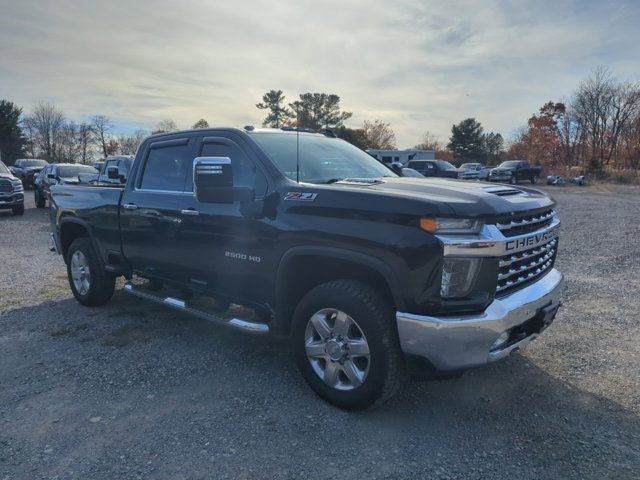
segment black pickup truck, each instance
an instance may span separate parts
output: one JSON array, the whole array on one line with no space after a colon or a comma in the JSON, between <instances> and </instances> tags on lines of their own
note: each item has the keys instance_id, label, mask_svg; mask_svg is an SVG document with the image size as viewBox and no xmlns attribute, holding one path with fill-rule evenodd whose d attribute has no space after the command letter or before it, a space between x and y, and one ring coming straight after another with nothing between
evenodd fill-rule
<instances>
[{"instance_id":1,"label":"black pickup truck","mask_svg":"<svg viewBox=\"0 0 640 480\"><path fill-rule=\"evenodd\" d=\"M124 292L245 332L289 337L294 356L304 378L321 397L345 409L364 408L393 394L408 370L446 376L502 358L536 337L552 322L559 305L562 276L553 266L557 251L559 222L552 199L536 190L450 180L400 177L364 152L326 132L314 133L292 129L255 129L250 127L177 132L149 137L140 145L125 186L52 186L51 191L52 250L63 254L73 295L83 305L98 306L112 298L116 276L126 277Z\"/></svg>"},{"instance_id":2,"label":"black pickup truck","mask_svg":"<svg viewBox=\"0 0 640 480\"><path fill-rule=\"evenodd\" d=\"M539 181L541 173L541 167L537 166L531 166L527 160L510 160L502 163L497 167L491 170L488 175L488 180L494 182L507 182L511 184L516 184L521 180L530 181L533 185Z\"/></svg>"}]
</instances>

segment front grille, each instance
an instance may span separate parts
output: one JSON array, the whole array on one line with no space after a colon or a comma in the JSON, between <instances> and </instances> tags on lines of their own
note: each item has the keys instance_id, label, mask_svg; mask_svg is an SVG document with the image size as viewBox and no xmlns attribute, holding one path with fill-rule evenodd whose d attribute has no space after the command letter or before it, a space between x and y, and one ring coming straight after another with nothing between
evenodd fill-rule
<instances>
[{"instance_id":1,"label":"front grille","mask_svg":"<svg viewBox=\"0 0 640 480\"><path fill-rule=\"evenodd\" d=\"M555 212L551 209L535 214L528 214L515 216L503 219L496 224L497 227L505 237L510 237L529 233L546 227L552 223Z\"/></svg>"},{"instance_id":2,"label":"front grille","mask_svg":"<svg viewBox=\"0 0 640 480\"><path fill-rule=\"evenodd\" d=\"M7 180L0 180L0 193L12 193L13 191L13 186L11 182Z\"/></svg>"},{"instance_id":3,"label":"front grille","mask_svg":"<svg viewBox=\"0 0 640 480\"><path fill-rule=\"evenodd\" d=\"M521 288L547 273L553 266L556 256L558 240L556 238L543 245L514 254L504 256L499 258L498 282L497 283L496 292L502 295L512 290Z\"/></svg>"}]
</instances>

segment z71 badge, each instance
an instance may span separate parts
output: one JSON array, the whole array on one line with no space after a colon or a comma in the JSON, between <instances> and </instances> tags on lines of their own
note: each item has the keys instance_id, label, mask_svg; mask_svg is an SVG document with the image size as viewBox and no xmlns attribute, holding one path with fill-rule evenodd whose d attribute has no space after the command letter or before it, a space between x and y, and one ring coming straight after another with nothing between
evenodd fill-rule
<instances>
[{"instance_id":1,"label":"z71 badge","mask_svg":"<svg viewBox=\"0 0 640 480\"><path fill-rule=\"evenodd\" d=\"M285 195L284 200L310 201L314 201L317 197L317 193L303 192L289 192Z\"/></svg>"}]
</instances>

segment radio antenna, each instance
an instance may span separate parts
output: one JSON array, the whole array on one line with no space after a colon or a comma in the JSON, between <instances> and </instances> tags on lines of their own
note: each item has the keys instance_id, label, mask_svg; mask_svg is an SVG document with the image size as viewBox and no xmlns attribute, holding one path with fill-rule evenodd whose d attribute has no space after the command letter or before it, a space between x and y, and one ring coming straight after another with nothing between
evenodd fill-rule
<instances>
[{"instance_id":1,"label":"radio antenna","mask_svg":"<svg viewBox=\"0 0 640 480\"><path fill-rule=\"evenodd\" d=\"M299 152L299 109L296 109L296 179L297 183L300 183L300 175Z\"/></svg>"}]
</instances>

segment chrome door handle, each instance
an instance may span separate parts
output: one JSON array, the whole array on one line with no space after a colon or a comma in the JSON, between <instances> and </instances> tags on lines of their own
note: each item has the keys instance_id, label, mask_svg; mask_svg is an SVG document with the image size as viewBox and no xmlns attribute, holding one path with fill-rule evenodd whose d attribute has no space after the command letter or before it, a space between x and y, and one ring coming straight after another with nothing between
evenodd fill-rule
<instances>
[{"instance_id":1,"label":"chrome door handle","mask_svg":"<svg viewBox=\"0 0 640 480\"><path fill-rule=\"evenodd\" d=\"M127 203L129 204L123 204L123 208L127 210L135 210L138 208L137 205L136 205L132 203Z\"/></svg>"},{"instance_id":2,"label":"chrome door handle","mask_svg":"<svg viewBox=\"0 0 640 480\"><path fill-rule=\"evenodd\" d=\"M191 216L195 216L199 215L199 211L192 209L182 209L180 212L181 214Z\"/></svg>"}]
</instances>

